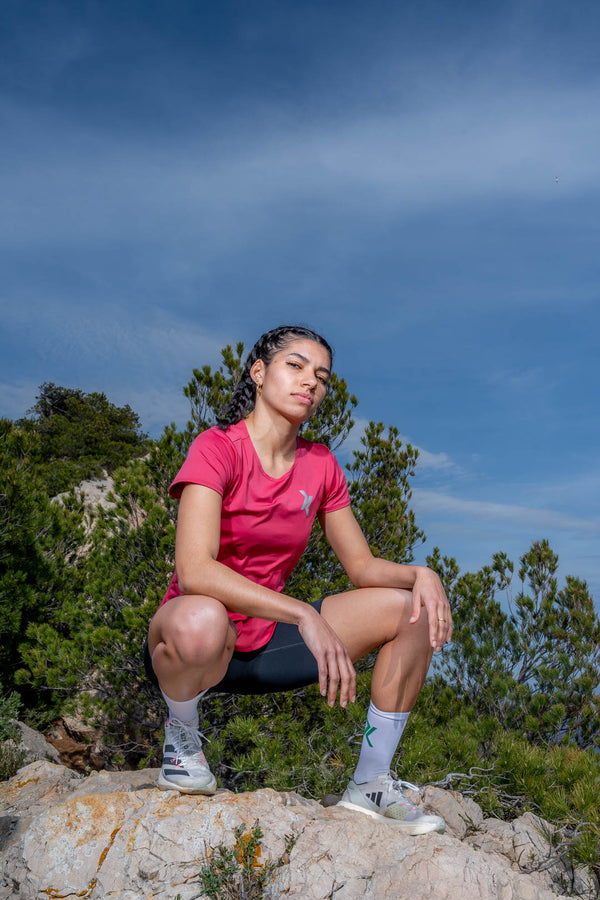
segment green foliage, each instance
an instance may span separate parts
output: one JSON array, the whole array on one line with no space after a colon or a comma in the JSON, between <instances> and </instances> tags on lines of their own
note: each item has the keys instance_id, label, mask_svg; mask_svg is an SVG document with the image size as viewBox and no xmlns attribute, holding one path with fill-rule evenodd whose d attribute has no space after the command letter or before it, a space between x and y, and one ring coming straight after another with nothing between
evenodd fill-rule
<instances>
[{"instance_id":1,"label":"green foliage","mask_svg":"<svg viewBox=\"0 0 600 900\"><path fill-rule=\"evenodd\" d=\"M518 730L535 742L573 742L582 748L599 745L598 692L600 685L600 622L594 608L593 600L584 582L569 576L563 589L559 591L555 577L559 559L546 541L535 542L521 560L519 571L521 590L515 595L511 592L513 566L504 553L495 554L492 566L484 566L478 573L459 576L454 561L441 558L437 549L428 561L444 580L452 607L455 626L452 646L443 655L439 670L479 712L495 717L505 728ZM505 597L504 606L498 598L499 594Z\"/></svg>"},{"instance_id":2,"label":"green foliage","mask_svg":"<svg viewBox=\"0 0 600 900\"><path fill-rule=\"evenodd\" d=\"M19 747L20 739L16 723L19 714L20 702L18 694L14 691L6 694L0 681L0 782L12 777L23 763L24 753Z\"/></svg>"},{"instance_id":3,"label":"green foliage","mask_svg":"<svg viewBox=\"0 0 600 900\"><path fill-rule=\"evenodd\" d=\"M397 427L390 426L385 437L383 423L369 422L361 439L362 449L355 452L353 461L348 467L351 479L349 489L354 512L374 554L398 562L412 562L414 548L425 539L424 533L416 527L414 515L408 504L411 496L409 480L414 474L419 452L409 444L403 447Z\"/></svg>"},{"instance_id":4,"label":"green foliage","mask_svg":"<svg viewBox=\"0 0 600 900\"><path fill-rule=\"evenodd\" d=\"M77 555L83 536L82 522L83 512L81 503L71 494L61 503L51 502L36 464L41 439L39 434L18 427L8 420L0 420L0 670L8 690L15 687L14 674L20 663L19 646L24 639L27 627L32 622L50 622L57 613L64 597L76 589L80 576Z\"/></svg>"},{"instance_id":5,"label":"green foliage","mask_svg":"<svg viewBox=\"0 0 600 900\"><path fill-rule=\"evenodd\" d=\"M17 738L17 731L15 722L18 718L19 712L21 705L20 699L16 691L6 692L3 687L2 682L0 682L0 741L13 740Z\"/></svg>"},{"instance_id":6,"label":"green foliage","mask_svg":"<svg viewBox=\"0 0 600 900\"><path fill-rule=\"evenodd\" d=\"M230 402L234 385L239 379L243 368L244 358L244 343L238 342L234 351L229 344L221 352L222 362L218 369L213 372L210 366L206 365L200 369L194 368L192 378L183 389L184 395L189 399L191 407L191 421L197 434L216 424L216 419L222 412L225 406Z\"/></svg>"},{"instance_id":7,"label":"green foliage","mask_svg":"<svg viewBox=\"0 0 600 900\"><path fill-rule=\"evenodd\" d=\"M28 631L29 644L22 650L26 669L20 675L38 685L45 684L78 704L90 719L104 723L111 753L120 753L124 759L135 761L146 754L150 727L156 725L157 702L141 667L141 652L149 621L169 583L174 565L176 503L168 498L168 487L182 463L190 436L178 432L171 425L151 448L147 458L132 460L128 466L116 472L114 492L110 497L115 507L100 512L91 535L91 546L86 557L86 579L81 591L64 602L51 624L31 625Z\"/></svg>"},{"instance_id":8,"label":"green foliage","mask_svg":"<svg viewBox=\"0 0 600 900\"><path fill-rule=\"evenodd\" d=\"M213 900L260 900L264 895L264 891L273 880L278 869L289 862L289 854L296 841L292 836L286 836L284 853L275 861L262 862L262 848L260 842L264 834L257 820L249 832L243 824L234 829L235 844L232 849L221 843L215 850L208 851L206 864L200 869L199 878L203 893Z\"/></svg>"},{"instance_id":9,"label":"green foliage","mask_svg":"<svg viewBox=\"0 0 600 900\"><path fill-rule=\"evenodd\" d=\"M38 474L45 480L49 495L53 496L74 487L87 478L101 476L103 469L110 473L133 457L141 455L146 450L146 435L142 433L138 416L128 405L119 407L110 402L104 393L97 392L89 393L44 382L40 387L36 403L26 418L17 423L21 428L37 431L41 436L37 454Z\"/></svg>"},{"instance_id":10,"label":"green foliage","mask_svg":"<svg viewBox=\"0 0 600 900\"><path fill-rule=\"evenodd\" d=\"M349 773L356 764L356 751L360 744L364 727L364 713L369 701L370 673L359 673L357 681L357 703L349 705L346 710L329 708L315 685L302 690L259 696L231 696L218 694L206 699L201 706L201 729L211 739L205 749L208 761L223 785L233 790L253 790L267 786L282 791L295 791L317 798L331 791L343 790Z\"/></svg>"},{"instance_id":11,"label":"green foliage","mask_svg":"<svg viewBox=\"0 0 600 900\"><path fill-rule=\"evenodd\" d=\"M4 741L0 741L0 782L12 778L24 763L25 753L16 742L11 739Z\"/></svg>"}]
</instances>

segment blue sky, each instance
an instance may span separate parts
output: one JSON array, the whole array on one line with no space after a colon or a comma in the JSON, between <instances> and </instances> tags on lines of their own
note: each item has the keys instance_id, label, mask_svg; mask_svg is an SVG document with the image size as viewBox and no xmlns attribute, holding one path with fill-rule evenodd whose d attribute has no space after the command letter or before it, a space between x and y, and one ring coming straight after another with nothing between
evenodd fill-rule
<instances>
[{"instance_id":1,"label":"blue sky","mask_svg":"<svg viewBox=\"0 0 600 900\"><path fill-rule=\"evenodd\" d=\"M0 305L0 414L16 419L31 406L42 381L105 392L113 402L131 404L153 436L169 421L185 422L188 404L181 392L194 366L218 363L220 347L240 339L248 346L269 327L296 320L320 330L336 348L336 368L360 400L357 425L374 418L396 426L421 452L412 505L429 539L418 560L436 544L466 569L478 568L500 549L516 560L534 540L547 537L560 556L562 573L583 576L600 598L600 490L598 394L600 150L600 6L591 2L291 2L71 2L4 0L0 14Z\"/></svg>"}]
</instances>

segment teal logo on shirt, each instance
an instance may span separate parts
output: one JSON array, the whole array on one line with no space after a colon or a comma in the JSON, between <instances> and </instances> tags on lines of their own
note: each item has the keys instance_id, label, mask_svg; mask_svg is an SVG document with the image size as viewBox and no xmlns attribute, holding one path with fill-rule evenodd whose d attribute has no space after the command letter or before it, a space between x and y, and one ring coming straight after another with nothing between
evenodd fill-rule
<instances>
[{"instance_id":1,"label":"teal logo on shirt","mask_svg":"<svg viewBox=\"0 0 600 900\"><path fill-rule=\"evenodd\" d=\"M299 491L305 499L302 505L301 510L305 510L307 518L309 516L310 506L313 500L313 496L309 496L306 491L300 490Z\"/></svg>"}]
</instances>

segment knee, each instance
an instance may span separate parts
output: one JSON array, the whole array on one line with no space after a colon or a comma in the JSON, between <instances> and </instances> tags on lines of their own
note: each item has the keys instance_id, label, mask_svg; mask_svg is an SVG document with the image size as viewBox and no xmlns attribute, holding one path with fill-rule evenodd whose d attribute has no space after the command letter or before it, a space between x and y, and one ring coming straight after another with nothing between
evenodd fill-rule
<instances>
[{"instance_id":1,"label":"knee","mask_svg":"<svg viewBox=\"0 0 600 900\"><path fill-rule=\"evenodd\" d=\"M166 652L177 656L184 665L194 667L205 667L221 657L229 645L235 643L235 634L224 606L213 598L185 597L171 617L168 628L164 629L162 634Z\"/></svg>"},{"instance_id":2,"label":"knee","mask_svg":"<svg viewBox=\"0 0 600 900\"><path fill-rule=\"evenodd\" d=\"M422 644L424 648L429 649L429 616L426 606L421 606L419 612L419 618L414 622L410 621L413 614L413 596L411 591L399 589L395 592L400 602L399 606L401 611L398 620L398 636L408 635L416 644Z\"/></svg>"}]
</instances>

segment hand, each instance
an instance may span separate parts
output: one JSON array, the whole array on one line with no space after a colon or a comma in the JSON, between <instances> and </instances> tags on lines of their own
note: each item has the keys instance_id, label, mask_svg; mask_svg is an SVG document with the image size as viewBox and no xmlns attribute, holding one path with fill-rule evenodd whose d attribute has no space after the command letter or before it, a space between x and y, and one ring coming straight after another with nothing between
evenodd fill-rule
<instances>
[{"instance_id":1,"label":"hand","mask_svg":"<svg viewBox=\"0 0 600 900\"><path fill-rule=\"evenodd\" d=\"M319 688L322 696L327 696L327 702L330 707L334 706L338 688L340 693L340 706L346 707L348 701L354 702L356 698L356 675L352 661L345 646L325 619L312 607L307 605L306 614L298 626L301 635L307 646L317 661L319 674Z\"/></svg>"},{"instance_id":2,"label":"hand","mask_svg":"<svg viewBox=\"0 0 600 900\"><path fill-rule=\"evenodd\" d=\"M442 650L444 643L450 642L452 634L452 616L449 604L443 587L439 578L431 569L419 566L412 590L413 606L410 623L418 622L421 612L421 607L425 607L428 613L430 644L437 653Z\"/></svg>"}]
</instances>

